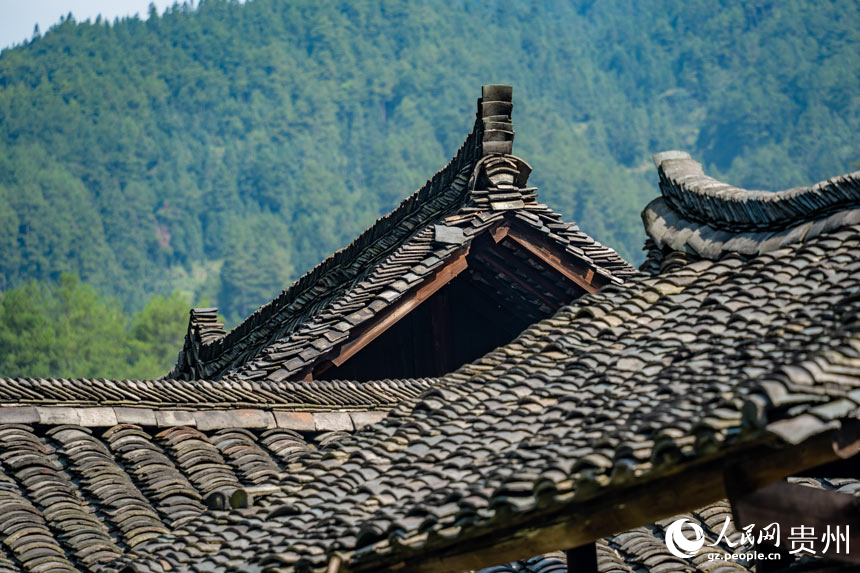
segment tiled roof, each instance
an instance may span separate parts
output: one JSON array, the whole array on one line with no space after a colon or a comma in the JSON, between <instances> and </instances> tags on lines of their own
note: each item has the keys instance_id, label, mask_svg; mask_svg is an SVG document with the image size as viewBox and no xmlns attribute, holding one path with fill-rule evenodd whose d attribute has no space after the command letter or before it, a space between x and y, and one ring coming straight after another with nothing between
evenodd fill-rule
<instances>
[{"instance_id":1,"label":"tiled roof","mask_svg":"<svg viewBox=\"0 0 860 573\"><path fill-rule=\"evenodd\" d=\"M389 380L362 382L317 380L298 383L285 381L277 382L268 381L202 380L191 381L177 380L42 379L26 378L0 378L0 423L2 423L4 408L16 406L67 406L83 408L99 405L120 408L149 408L155 410L181 409L202 411L227 407L272 410L366 410L390 408L422 393L436 383L435 379Z\"/></svg>"},{"instance_id":2,"label":"tiled roof","mask_svg":"<svg viewBox=\"0 0 860 573\"><path fill-rule=\"evenodd\" d=\"M315 381L310 382L146 381L90 379L18 379L0 379L0 541L0 571L94 571L140 543L169 532L179 532L208 507L219 508L265 503L301 453L329 447L350 432L383 419L391 408L414 399L433 385L435 380L389 380L366 383Z\"/></svg>"},{"instance_id":3,"label":"tiled roof","mask_svg":"<svg viewBox=\"0 0 860 573\"><path fill-rule=\"evenodd\" d=\"M53 425L39 431L28 425L0 424L0 537L0 571L95 571L141 543L166 533L193 529L193 520L208 508L261 504L301 452L325 450L344 434L337 432L317 434L313 441L294 431L279 429L254 432L238 428L204 432L187 426L159 430L126 423L98 430L72 425Z\"/></svg>"},{"instance_id":4,"label":"tiled roof","mask_svg":"<svg viewBox=\"0 0 860 573\"><path fill-rule=\"evenodd\" d=\"M307 454L298 460L269 502L278 507L202 513L191 533L164 536L135 548L136 555L120 561L135 571L181 570L192 564L200 570L242 569L248 571L322 570L341 559L350 572L392 567L415 571L476 568L587 542L722 498L722 470L732 463L791 473L813 462L797 454L796 446L831 457L830 436L860 412L860 225L827 225L816 232L798 233L775 248L752 250L725 248L708 256L685 247L695 242L692 229L684 242L659 244L659 259L652 257L653 276L639 276L584 297L526 330L512 343L445 377L412 404L344 439L323 456ZM690 200L676 211L667 200L663 221L694 220L726 230L718 203ZM785 229L832 220L842 212L822 212L799 201L791 209L806 209L778 224ZM616 535L599 547L603 566L610 568L606 548L624 557L626 543L659 530L652 528ZM686 481L704 480L693 498L672 493ZM754 193L734 193L744 209L755 211ZM681 567L706 570L693 558ZM661 233L650 227L651 239L659 242Z\"/></svg>"},{"instance_id":5,"label":"tiled roof","mask_svg":"<svg viewBox=\"0 0 860 573\"><path fill-rule=\"evenodd\" d=\"M547 240L559 252L575 258L606 282L617 282L636 273L615 251L596 242L574 224L561 222L560 215L537 201L535 188L526 186L531 168L522 160L512 155L511 88L507 86L485 86L472 132L451 162L391 213L381 218L348 246L332 255L226 335L221 331L213 309L204 309L192 314L185 346L169 377L188 379L230 377L244 379L295 380L350 338L352 334L432 276L449 261L467 251L473 240L504 221L512 221Z\"/></svg>"},{"instance_id":6,"label":"tiled roof","mask_svg":"<svg viewBox=\"0 0 860 573\"><path fill-rule=\"evenodd\" d=\"M511 153L510 90L498 85L484 89L475 129L450 165L388 216L381 219L347 248L332 256L228 335L217 321L217 309L195 309L191 312L189 333L177 372L186 377L209 373L221 379L108 380L104 379L0 379L0 495L8 511L0 520L0 570L55 571L94 571L119 564L117 558L161 536L193 534L203 511L252 506L263 508L279 498L283 484L294 485L294 470L323 476L332 463L328 451L348 435L386 417L408 414L421 395L442 381L430 378L362 382L309 380L290 382L291 375L316 359L356 328L471 246L479 236L493 230L536 233L558 254L577 258L598 284L617 283L636 272L621 258L536 201L535 190L526 186L530 167ZM552 571L561 563L557 557L546 556L508 565L518 571ZM551 273L540 279L541 265L532 261L526 265L539 280L556 279Z\"/></svg>"},{"instance_id":7,"label":"tiled roof","mask_svg":"<svg viewBox=\"0 0 860 573\"><path fill-rule=\"evenodd\" d=\"M730 252L752 256L805 240L826 231L849 225L860 224L860 171L832 178L809 186L774 192L744 190L718 181L704 174L701 165L684 152L672 151L654 155L659 174L662 196L651 202L642 214L651 247L651 257L647 264L662 261L661 252L682 252L698 257L713 259Z\"/></svg>"}]
</instances>

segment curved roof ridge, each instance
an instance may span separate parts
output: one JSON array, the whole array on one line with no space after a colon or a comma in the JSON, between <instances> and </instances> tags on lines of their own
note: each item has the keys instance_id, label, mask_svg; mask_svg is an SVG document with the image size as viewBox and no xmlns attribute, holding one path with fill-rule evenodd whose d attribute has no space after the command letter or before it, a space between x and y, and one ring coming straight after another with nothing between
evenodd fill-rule
<instances>
[{"instance_id":1,"label":"curved roof ridge","mask_svg":"<svg viewBox=\"0 0 860 573\"><path fill-rule=\"evenodd\" d=\"M791 225L816 219L851 206L860 206L860 171L845 174L809 185L777 191L747 190L717 180L705 174L700 163L692 159L688 153L680 151L668 151L653 155L658 170L662 195L674 210L687 219L707 224L715 228L735 231L784 229Z\"/></svg>"},{"instance_id":2,"label":"curved roof ridge","mask_svg":"<svg viewBox=\"0 0 860 573\"><path fill-rule=\"evenodd\" d=\"M241 378L278 380L313 375L313 362L345 341L357 326L366 322L421 281L474 237L507 214L536 229L560 249L594 267L592 271L616 282L635 271L615 251L594 241L574 225L561 222L561 216L537 201L537 188L527 186L531 166L513 154L512 86L491 85L482 87L474 127L453 160L420 189L402 202L392 213L381 218L346 248L339 250L225 335L218 322L216 309L193 309L184 346L168 378L211 379L234 374Z\"/></svg>"},{"instance_id":3,"label":"curved roof ridge","mask_svg":"<svg viewBox=\"0 0 860 573\"><path fill-rule=\"evenodd\" d=\"M648 258L641 268L655 271L666 270L672 258L664 255L670 251L686 256L716 259L727 253L753 256L807 240L825 232L860 223L860 171L833 177L808 186L776 191L747 190L729 185L704 174L701 164L682 151L669 151L653 155L660 179L661 196L649 203L641 214L649 240L645 246L649 251Z\"/></svg>"}]
</instances>

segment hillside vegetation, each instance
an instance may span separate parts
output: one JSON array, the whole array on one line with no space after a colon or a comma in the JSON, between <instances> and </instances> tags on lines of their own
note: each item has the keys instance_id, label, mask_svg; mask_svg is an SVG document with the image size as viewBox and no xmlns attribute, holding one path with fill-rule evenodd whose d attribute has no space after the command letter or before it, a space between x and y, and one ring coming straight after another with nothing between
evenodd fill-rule
<instances>
[{"instance_id":1,"label":"hillside vegetation","mask_svg":"<svg viewBox=\"0 0 860 573\"><path fill-rule=\"evenodd\" d=\"M643 239L638 212L658 192L650 153L671 148L688 149L712 173L743 187L778 188L808 183L856 168L860 153L860 5L857 1L601 0L523 2L402 0L346 1L205 0L197 7L177 6L164 13L110 23L65 20L39 38L0 53L0 292L38 281L50 291L62 273L74 273L103 296L116 297L127 314L140 311L152 296L180 290L188 301L210 300L233 324L390 209L447 162L471 128L482 83L514 84L515 152L532 164L541 199L637 264Z\"/></svg>"}]
</instances>

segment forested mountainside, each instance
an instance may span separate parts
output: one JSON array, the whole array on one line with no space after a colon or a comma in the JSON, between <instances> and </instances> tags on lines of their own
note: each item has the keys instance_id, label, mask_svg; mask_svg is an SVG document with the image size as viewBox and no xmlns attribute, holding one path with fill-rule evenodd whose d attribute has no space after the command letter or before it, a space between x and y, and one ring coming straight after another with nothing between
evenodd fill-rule
<instances>
[{"instance_id":1,"label":"forested mountainside","mask_svg":"<svg viewBox=\"0 0 860 573\"><path fill-rule=\"evenodd\" d=\"M55 282L62 273L74 273L103 295L117 297L128 314L140 310L151 296L181 290L188 298L217 304L229 321L236 322L390 209L447 162L470 129L482 83L514 84L516 153L531 163L542 200L632 261L639 262L643 236L638 212L658 192L650 153L671 148L687 149L712 172L739 186L772 189L808 183L859 167L860 147L860 5L857 1L759 0L560 1L296 0L203 0L198 7L183 6L113 23L65 20L39 38L0 53L0 291L22 286L30 279Z\"/></svg>"}]
</instances>

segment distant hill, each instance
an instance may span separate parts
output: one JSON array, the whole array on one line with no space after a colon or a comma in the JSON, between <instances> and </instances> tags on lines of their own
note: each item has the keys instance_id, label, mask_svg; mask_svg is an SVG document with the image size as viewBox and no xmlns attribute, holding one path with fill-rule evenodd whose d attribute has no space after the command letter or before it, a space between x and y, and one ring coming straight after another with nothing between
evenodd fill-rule
<instances>
[{"instance_id":1,"label":"distant hill","mask_svg":"<svg viewBox=\"0 0 860 573\"><path fill-rule=\"evenodd\" d=\"M705 161L708 170L737 185L770 188L799 185L857 168L860 152L860 12L856 0L800 1L660 0L547 1L532 3L489 1L344 1L204 0L198 8L181 7L113 24L67 20L26 44L0 54L0 291L31 279L56 279L62 272L74 272L103 293L118 297L128 312L140 309L151 295L180 289L218 304L229 320L237 321L396 204L445 163L468 133L481 83L512 83L515 87L516 153L531 163L543 200L633 261L641 260L640 210L657 191L650 153L679 146Z\"/></svg>"}]
</instances>

